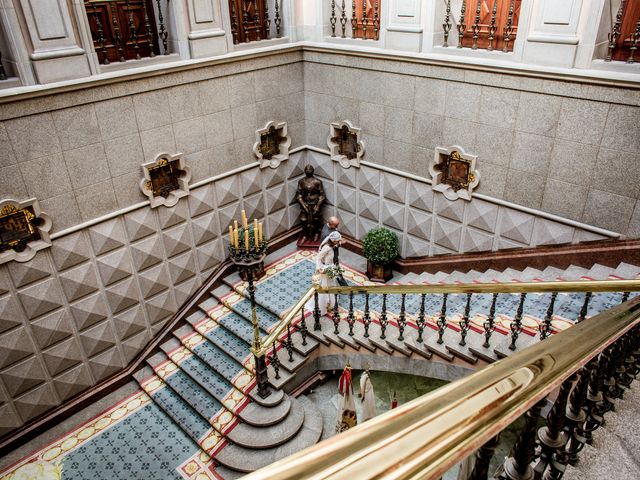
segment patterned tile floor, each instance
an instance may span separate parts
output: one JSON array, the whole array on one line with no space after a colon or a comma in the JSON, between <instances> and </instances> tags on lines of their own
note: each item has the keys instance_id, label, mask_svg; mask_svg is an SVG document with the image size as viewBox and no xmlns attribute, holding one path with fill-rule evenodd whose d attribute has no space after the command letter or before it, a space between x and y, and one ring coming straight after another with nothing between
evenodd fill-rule
<instances>
[{"instance_id":1,"label":"patterned tile floor","mask_svg":"<svg viewBox=\"0 0 640 480\"><path fill-rule=\"evenodd\" d=\"M243 397L241 392L253 386L249 372L252 367L246 348L250 324L220 304L203 314L204 319L193 326L197 332L181 339L183 346L168 355L180 367L153 379L153 387L147 389L154 397L155 402L142 390L115 405L94 419L67 433L47 447L37 451L0 474L0 480L9 480L13 472L29 463L48 462L54 465L62 464L62 479L129 479L182 478L202 480L215 477L212 460L198 448L198 443L222 440L218 434L213 435L211 426L206 420L218 415L223 404L233 412ZM299 250L267 266L267 275L257 284L257 300L280 315L293 305L310 287L314 265L312 252ZM582 305L582 296L560 294L556 303L554 326L565 329L577 315ZM528 296L526 306L530 330L536 331L537 324L544 316L551 297L547 294ZM497 310L504 315L502 325L506 328L518 304L518 295L500 295ZM589 314L609 308L619 302L619 295L600 294L593 297ZM492 296L474 296L472 308L474 323L482 325L482 313L487 312ZM235 310L246 315L249 311L249 301L232 291L222 299ZM450 320L463 311L466 298L462 295L450 295L448 305ZM442 296L430 295L426 299L427 312L433 315L440 310ZM346 268L345 278L352 283L362 284L369 283L360 272ZM406 299L407 312L415 314L419 309L420 295L408 295ZM266 332L277 321L277 317L263 312L261 327ZM399 311L400 296L389 296L389 311ZM370 303L372 310L381 310L381 296L371 296ZM353 299L356 310L364 309L364 299L360 296ZM195 378L201 377L200 387L194 389L188 373ZM190 437L170 419L167 412L190 432ZM218 325L227 325L237 332L237 336ZM242 290L244 284L240 282L234 286ZM189 401L185 401L176 391L183 393ZM164 381L176 389L168 388Z\"/></svg>"}]
</instances>

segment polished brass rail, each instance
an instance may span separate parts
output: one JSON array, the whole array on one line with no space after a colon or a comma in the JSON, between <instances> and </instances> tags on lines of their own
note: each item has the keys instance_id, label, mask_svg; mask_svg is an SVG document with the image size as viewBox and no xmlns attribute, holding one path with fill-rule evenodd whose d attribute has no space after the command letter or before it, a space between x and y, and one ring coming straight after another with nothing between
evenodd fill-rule
<instances>
[{"instance_id":1,"label":"polished brass rail","mask_svg":"<svg viewBox=\"0 0 640 480\"><path fill-rule=\"evenodd\" d=\"M260 349L252 348L252 352L259 357L267 354L273 344L299 314L304 305L311 299L316 291L321 294L390 294L460 294L473 293L480 294L503 293L583 292L633 292L640 291L640 280L612 280L608 281L535 282L517 283L481 283L459 284L415 285L386 285L333 287L322 288L315 283L288 312L273 330L262 340Z\"/></svg>"},{"instance_id":2,"label":"polished brass rail","mask_svg":"<svg viewBox=\"0 0 640 480\"><path fill-rule=\"evenodd\" d=\"M492 438L557 387L571 375L640 322L640 296L588 319L547 339L486 367L467 377L452 383L375 418L346 432L243 477L248 480L267 479L285 480L302 479L435 479L439 478L452 467ZM615 282L620 290L638 290L638 282ZM590 291L601 291L594 284L590 282ZM609 281L600 288L610 288Z\"/></svg>"}]
</instances>

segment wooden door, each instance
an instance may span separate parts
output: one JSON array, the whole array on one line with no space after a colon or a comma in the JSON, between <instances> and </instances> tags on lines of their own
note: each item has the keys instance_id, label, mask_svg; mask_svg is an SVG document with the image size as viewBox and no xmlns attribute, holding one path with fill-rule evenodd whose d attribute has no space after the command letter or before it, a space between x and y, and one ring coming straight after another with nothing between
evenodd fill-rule
<instances>
[{"instance_id":1,"label":"wooden door","mask_svg":"<svg viewBox=\"0 0 640 480\"><path fill-rule=\"evenodd\" d=\"M630 56L631 38L637 27L637 23L640 22L640 0L627 0L623 14L620 35L616 42L616 46L612 58L616 60L626 61ZM636 51L635 60L636 62L640 61L640 55ZM615 22L616 11L614 14L613 22Z\"/></svg>"},{"instance_id":2,"label":"wooden door","mask_svg":"<svg viewBox=\"0 0 640 480\"><path fill-rule=\"evenodd\" d=\"M95 49L101 64L147 57L159 54L159 43L152 0L135 0L123 1L119 0L99 1L86 0L85 5Z\"/></svg>"}]
</instances>

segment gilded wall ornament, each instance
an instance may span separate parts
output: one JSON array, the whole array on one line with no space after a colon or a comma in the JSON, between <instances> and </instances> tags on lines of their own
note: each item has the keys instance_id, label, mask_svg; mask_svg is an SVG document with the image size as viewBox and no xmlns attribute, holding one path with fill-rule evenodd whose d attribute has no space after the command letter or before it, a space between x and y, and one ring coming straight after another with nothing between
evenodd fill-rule
<instances>
[{"instance_id":1,"label":"gilded wall ornament","mask_svg":"<svg viewBox=\"0 0 640 480\"><path fill-rule=\"evenodd\" d=\"M281 162L289 159L289 148L291 144L291 139L288 135L287 122L279 122L269 121L264 128L256 130L256 142L253 148L254 153L260 162L260 168L265 168L269 167L273 169L277 168Z\"/></svg>"},{"instance_id":2,"label":"gilded wall ornament","mask_svg":"<svg viewBox=\"0 0 640 480\"><path fill-rule=\"evenodd\" d=\"M14 260L18 262L25 262L33 258L38 250L48 248L51 244L49 233L52 224L49 216L41 211L37 199L33 198L24 202L20 202L8 199L0 202L0 264Z\"/></svg>"},{"instance_id":3,"label":"gilded wall ornament","mask_svg":"<svg viewBox=\"0 0 640 480\"><path fill-rule=\"evenodd\" d=\"M191 178L190 168L186 166L184 159L181 154L172 155L168 154L160 154L155 161L143 164L141 167L144 175L140 183L140 187L143 194L149 198L151 207L155 208L162 205L169 207L173 206L177 203L179 199L189 194L189 182Z\"/></svg>"},{"instance_id":4,"label":"gilded wall ornament","mask_svg":"<svg viewBox=\"0 0 640 480\"><path fill-rule=\"evenodd\" d=\"M433 184L433 190L443 193L446 198L450 200L455 200L459 198L470 201L473 191L480 181L480 174L476 169L476 164L477 156L467 154L462 147L455 145L447 148L437 147L435 153L434 158L429 166L429 171L431 175Z\"/></svg>"},{"instance_id":5,"label":"gilded wall ornament","mask_svg":"<svg viewBox=\"0 0 640 480\"><path fill-rule=\"evenodd\" d=\"M348 168L352 166L359 168L360 164L360 160L364 154L365 148L364 144L360 139L360 135L361 129L355 127L348 121L346 120L339 123L332 123L330 126L330 134L327 140L327 144L331 152L331 159L339 163L344 168Z\"/></svg>"}]
</instances>

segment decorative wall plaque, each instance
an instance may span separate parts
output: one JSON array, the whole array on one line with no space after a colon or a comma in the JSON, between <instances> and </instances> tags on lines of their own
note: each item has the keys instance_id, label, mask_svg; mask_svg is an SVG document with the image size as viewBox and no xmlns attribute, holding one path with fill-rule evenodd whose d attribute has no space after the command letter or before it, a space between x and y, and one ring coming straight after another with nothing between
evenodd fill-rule
<instances>
[{"instance_id":1,"label":"decorative wall plaque","mask_svg":"<svg viewBox=\"0 0 640 480\"><path fill-rule=\"evenodd\" d=\"M447 148L437 147L435 152L434 159L430 164L429 171L432 177L433 185L433 190L442 192L447 199L454 200L461 198L467 200L471 200L472 192L478 184L480 180L480 175L476 168L476 164L477 156L467 154L462 147L455 145Z\"/></svg>"},{"instance_id":2,"label":"decorative wall plaque","mask_svg":"<svg viewBox=\"0 0 640 480\"><path fill-rule=\"evenodd\" d=\"M174 206L180 198L189 194L189 181L191 177L190 169L186 166L181 154L172 155L168 154L162 154L157 157L155 161L143 164L142 167L144 178L141 180L140 187L142 191L150 200L150 206L153 208L163 205L169 207Z\"/></svg>"},{"instance_id":3,"label":"decorative wall plaque","mask_svg":"<svg viewBox=\"0 0 640 480\"><path fill-rule=\"evenodd\" d=\"M33 258L38 250L49 247L51 243L48 233L51 227L51 221L48 215L44 214L40 209L37 199L33 198L24 202L20 202L12 200L5 200L0 203L0 264L13 260L20 262L25 262Z\"/></svg>"},{"instance_id":4,"label":"decorative wall plaque","mask_svg":"<svg viewBox=\"0 0 640 480\"><path fill-rule=\"evenodd\" d=\"M287 126L286 122L277 123L270 120L265 127L256 131L256 142L253 148L254 153L260 161L260 168L265 168L269 167L273 169L277 168L281 162L289 159L289 148L291 144L291 139L288 135Z\"/></svg>"},{"instance_id":5,"label":"decorative wall plaque","mask_svg":"<svg viewBox=\"0 0 640 480\"><path fill-rule=\"evenodd\" d=\"M331 159L339 163L344 168L348 168L352 166L358 168L365 149L364 144L360 139L360 129L354 127L348 120L338 123L332 123L330 126L330 134L327 140L327 144L331 151Z\"/></svg>"}]
</instances>

